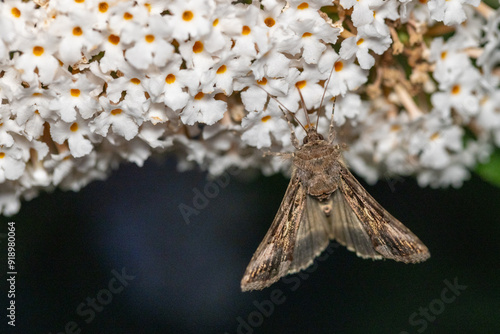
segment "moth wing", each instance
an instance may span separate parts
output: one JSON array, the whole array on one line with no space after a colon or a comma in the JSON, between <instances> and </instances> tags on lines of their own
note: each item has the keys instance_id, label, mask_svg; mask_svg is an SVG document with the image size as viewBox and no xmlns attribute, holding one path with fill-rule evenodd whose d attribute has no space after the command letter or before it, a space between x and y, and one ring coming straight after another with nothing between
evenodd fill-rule
<instances>
[{"instance_id":1,"label":"moth wing","mask_svg":"<svg viewBox=\"0 0 500 334\"><path fill-rule=\"evenodd\" d=\"M306 199L305 212L303 215L299 226L295 243L295 249L293 255L293 260L290 266L289 274L295 273L307 268L312 264L315 258L321 254L324 249L328 246L330 240L329 235L330 235L328 219L324 212L323 205L321 202L307 194Z\"/></svg>"},{"instance_id":2,"label":"moth wing","mask_svg":"<svg viewBox=\"0 0 500 334\"><path fill-rule=\"evenodd\" d=\"M366 230L363 223L359 219L346 200L342 191L338 188L333 194L331 199L332 211L330 220L332 224L331 229L332 233L331 237L351 251L355 252L359 256L363 258L379 259L383 258L373 247L371 239Z\"/></svg>"},{"instance_id":3,"label":"moth wing","mask_svg":"<svg viewBox=\"0 0 500 334\"><path fill-rule=\"evenodd\" d=\"M333 228L335 236L340 242L344 242L350 250L355 250L361 257L370 257L376 259L383 257L407 263L415 263L427 260L430 256L430 252L420 239L398 220L389 213L367 192L345 166L341 167L339 190L343 196L337 194L333 201L337 203L337 208L344 206L343 213L347 219L342 219L337 216L333 223ZM347 205L342 205L342 199ZM339 222L343 221L342 227ZM343 241L341 234L343 230Z\"/></svg>"},{"instance_id":4,"label":"moth wing","mask_svg":"<svg viewBox=\"0 0 500 334\"><path fill-rule=\"evenodd\" d=\"M286 192L279 209L266 235L254 254L246 270L241 282L241 291L260 290L269 286L287 274L293 259L296 239L298 229L305 211L306 199L306 192L299 180L295 172L294 172Z\"/></svg>"}]
</instances>

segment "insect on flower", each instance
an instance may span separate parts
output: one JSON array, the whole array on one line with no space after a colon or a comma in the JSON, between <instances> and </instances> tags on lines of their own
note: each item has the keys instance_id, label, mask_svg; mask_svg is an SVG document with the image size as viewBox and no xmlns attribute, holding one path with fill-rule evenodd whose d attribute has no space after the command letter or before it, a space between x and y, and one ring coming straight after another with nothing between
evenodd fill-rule
<instances>
[{"instance_id":1,"label":"insect on flower","mask_svg":"<svg viewBox=\"0 0 500 334\"><path fill-rule=\"evenodd\" d=\"M362 186L350 172L342 156L342 152L347 146L334 144L335 134L333 111L327 139L317 132L319 117L315 125L306 128L295 118L307 133L300 145L289 119L285 113L291 132L291 140L296 150L292 153L270 153L293 159L291 179L279 209L269 229L247 267L241 283L241 291L259 290L268 287L286 275L296 273L310 266L314 260L327 246L331 240L335 240L363 258L380 259L385 258L407 263L415 263L427 260L431 256L428 248L406 227L383 208ZM306 122L310 123L304 100L298 87L301 103L306 116ZM328 78L319 109L321 107L330 78ZM293 115L289 110L288 114Z\"/></svg>"}]
</instances>

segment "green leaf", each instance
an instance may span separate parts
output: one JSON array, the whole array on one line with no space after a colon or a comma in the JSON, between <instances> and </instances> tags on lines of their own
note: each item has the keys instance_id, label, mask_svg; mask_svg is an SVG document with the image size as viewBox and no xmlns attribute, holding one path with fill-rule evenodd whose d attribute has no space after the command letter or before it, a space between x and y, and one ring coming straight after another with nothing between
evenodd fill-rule
<instances>
[{"instance_id":1,"label":"green leaf","mask_svg":"<svg viewBox=\"0 0 500 334\"><path fill-rule=\"evenodd\" d=\"M497 150L491 155L489 163L479 164L476 168L476 172L480 177L494 185L500 187L500 151Z\"/></svg>"}]
</instances>

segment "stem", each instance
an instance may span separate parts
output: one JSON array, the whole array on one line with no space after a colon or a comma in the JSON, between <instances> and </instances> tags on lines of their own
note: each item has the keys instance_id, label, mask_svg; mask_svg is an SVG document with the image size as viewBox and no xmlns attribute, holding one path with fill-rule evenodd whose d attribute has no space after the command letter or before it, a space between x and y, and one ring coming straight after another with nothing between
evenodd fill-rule
<instances>
[{"instance_id":1,"label":"stem","mask_svg":"<svg viewBox=\"0 0 500 334\"><path fill-rule=\"evenodd\" d=\"M402 53L404 49L404 45L403 44L400 40L398 34L396 30L393 26L390 26L389 28L391 36L393 40L393 44L392 47L393 51L392 53L393 55L397 55Z\"/></svg>"},{"instance_id":2,"label":"stem","mask_svg":"<svg viewBox=\"0 0 500 334\"><path fill-rule=\"evenodd\" d=\"M406 109L409 115L411 121L412 120L416 119L419 117L423 114L422 112L416 104L407 90L399 83L394 86L394 90L398 96L401 102Z\"/></svg>"},{"instance_id":3,"label":"stem","mask_svg":"<svg viewBox=\"0 0 500 334\"><path fill-rule=\"evenodd\" d=\"M475 48L471 47L464 50L467 55L471 58L472 58L476 59L480 57L484 50L481 48Z\"/></svg>"},{"instance_id":4,"label":"stem","mask_svg":"<svg viewBox=\"0 0 500 334\"><path fill-rule=\"evenodd\" d=\"M348 30L347 29L343 29L340 34L341 37L345 39L350 38L348 37L353 37L357 36Z\"/></svg>"},{"instance_id":5,"label":"stem","mask_svg":"<svg viewBox=\"0 0 500 334\"><path fill-rule=\"evenodd\" d=\"M485 18L489 18L490 16L494 14L495 11L489 6L486 3L482 2L481 1L477 8L476 6L475 9L476 11Z\"/></svg>"},{"instance_id":6,"label":"stem","mask_svg":"<svg viewBox=\"0 0 500 334\"><path fill-rule=\"evenodd\" d=\"M447 26L441 23L442 24L437 24L432 27L431 26L425 34L427 36L433 37L436 36L441 36L446 34L451 33L455 31L455 28L450 26Z\"/></svg>"}]
</instances>

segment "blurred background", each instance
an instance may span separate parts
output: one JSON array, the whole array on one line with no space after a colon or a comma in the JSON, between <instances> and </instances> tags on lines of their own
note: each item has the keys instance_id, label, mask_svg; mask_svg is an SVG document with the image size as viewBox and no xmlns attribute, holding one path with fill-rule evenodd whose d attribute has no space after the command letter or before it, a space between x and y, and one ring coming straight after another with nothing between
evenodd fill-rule
<instances>
[{"instance_id":1,"label":"blurred background","mask_svg":"<svg viewBox=\"0 0 500 334\"><path fill-rule=\"evenodd\" d=\"M0 254L2 291L6 291L6 237L8 221L15 221L17 270L16 293L16 328L5 326L1 333L301 333L497 333L500 322L499 254L500 228L500 190L474 176L460 189L420 189L413 179L382 181L366 188L384 207L413 231L430 249L432 256L426 263L410 265L389 261L363 260L334 243L309 271L288 278L262 291L241 293L240 283L244 270L271 223L289 182L282 176L265 177L257 176L251 180L232 175L227 185L186 223L179 209L180 203L193 208L194 188L202 191L209 182L204 173L196 171L177 173L173 159L162 162L149 161L143 168L123 164L106 182L94 182L78 193L55 191L24 203L19 214L9 218L1 217ZM2 325L6 325L7 294L2 292Z\"/></svg>"}]
</instances>

